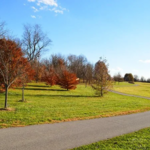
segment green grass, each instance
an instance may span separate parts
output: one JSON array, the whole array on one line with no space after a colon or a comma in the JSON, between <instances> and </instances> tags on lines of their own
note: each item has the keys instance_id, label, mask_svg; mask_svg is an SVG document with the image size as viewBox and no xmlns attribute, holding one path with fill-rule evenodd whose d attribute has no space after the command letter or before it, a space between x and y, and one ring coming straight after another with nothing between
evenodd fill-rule
<instances>
[{"instance_id":1,"label":"green grass","mask_svg":"<svg viewBox=\"0 0 150 150\"><path fill-rule=\"evenodd\" d=\"M126 83L128 82L124 82L115 84L114 89L114 90L124 93L136 95L148 97L150 97L150 83L147 83L135 82L135 84ZM139 85L137 86L133 86L136 84L136 85Z\"/></svg>"},{"instance_id":2,"label":"green grass","mask_svg":"<svg viewBox=\"0 0 150 150\"><path fill-rule=\"evenodd\" d=\"M86 89L84 85L78 85L77 89L75 90L68 91L61 89L57 86L51 87L46 86L44 83L37 84L35 83L31 83L26 87L25 94L25 98L28 102L18 102L21 98L21 89L9 89L8 103L9 107L14 109L14 111L0 111L0 128L10 127L15 126L22 126L29 125L46 123L50 123L64 121L68 121L81 119L85 119L103 117L119 115L132 113L145 111L150 110L150 100L139 98L124 96L112 93L106 94L103 98L95 96L95 92L89 85ZM4 94L0 92L0 108L4 107Z\"/></svg>"},{"instance_id":3,"label":"green grass","mask_svg":"<svg viewBox=\"0 0 150 150\"><path fill-rule=\"evenodd\" d=\"M85 146L83 146L78 148L72 149L75 150L150 150L150 128L146 128L136 132L124 135L107 140L102 141Z\"/></svg>"}]
</instances>

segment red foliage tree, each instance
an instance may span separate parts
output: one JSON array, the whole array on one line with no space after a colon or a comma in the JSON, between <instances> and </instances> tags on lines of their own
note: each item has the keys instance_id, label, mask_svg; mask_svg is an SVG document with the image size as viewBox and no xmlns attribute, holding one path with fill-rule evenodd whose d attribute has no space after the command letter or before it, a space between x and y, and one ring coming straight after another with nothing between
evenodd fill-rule
<instances>
[{"instance_id":1,"label":"red foliage tree","mask_svg":"<svg viewBox=\"0 0 150 150\"><path fill-rule=\"evenodd\" d=\"M26 72L26 68L28 63L28 60L22 56L24 56L24 55L21 50L21 49L14 41L5 39L0 39L0 74L2 78L2 80L1 84L4 84L5 86L5 103L4 108L7 108L7 102L8 92L8 88L20 77Z\"/></svg>"},{"instance_id":2,"label":"red foliage tree","mask_svg":"<svg viewBox=\"0 0 150 150\"><path fill-rule=\"evenodd\" d=\"M34 74L34 78L36 82L36 83L42 80L43 73L45 68L45 66L40 63L38 59L33 61L32 61L31 65L35 73Z\"/></svg>"},{"instance_id":3,"label":"red foliage tree","mask_svg":"<svg viewBox=\"0 0 150 150\"><path fill-rule=\"evenodd\" d=\"M68 70L63 70L61 76L58 77L58 85L60 85L60 87L68 90L71 89L76 89L76 84L77 86L78 82L76 75L67 71Z\"/></svg>"},{"instance_id":4,"label":"red foliage tree","mask_svg":"<svg viewBox=\"0 0 150 150\"><path fill-rule=\"evenodd\" d=\"M3 79L0 73L0 93L6 92L5 91L5 87L3 83Z\"/></svg>"},{"instance_id":5,"label":"red foliage tree","mask_svg":"<svg viewBox=\"0 0 150 150\"><path fill-rule=\"evenodd\" d=\"M56 84L57 78L54 70L51 66L50 68L47 72L46 68L43 75L42 81L46 82L47 85L51 85L52 86Z\"/></svg>"}]
</instances>

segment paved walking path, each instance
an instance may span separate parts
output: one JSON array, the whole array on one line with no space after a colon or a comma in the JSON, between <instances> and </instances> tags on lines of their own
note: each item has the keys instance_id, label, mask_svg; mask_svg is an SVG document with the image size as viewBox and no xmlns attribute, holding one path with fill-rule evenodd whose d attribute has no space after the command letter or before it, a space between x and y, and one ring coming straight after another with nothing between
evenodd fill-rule
<instances>
[{"instance_id":1,"label":"paved walking path","mask_svg":"<svg viewBox=\"0 0 150 150\"><path fill-rule=\"evenodd\" d=\"M69 149L83 145L86 145L94 142L121 135L127 133L139 130L146 127L150 127L150 111L147 112L134 114L121 116L112 117L96 119L77 121L68 122L51 124L37 125L30 126L24 127L9 128L5 129L0 129L0 150L65 150Z\"/></svg>"},{"instance_id":2,"label":"paved walking path","mask_svg":"<svg viewBox=\"0 0 150 150\"><path fill-rule=\"evenodd\" d=\"M122 95L128 96L141 98L148 99L150 100L150 97L139 96L137 95L128 94L116 91L112 90L108 90L111 92L116 93ZM136 84L136 86L137 86L137 85Z\"/></svg>"}]
</instances>

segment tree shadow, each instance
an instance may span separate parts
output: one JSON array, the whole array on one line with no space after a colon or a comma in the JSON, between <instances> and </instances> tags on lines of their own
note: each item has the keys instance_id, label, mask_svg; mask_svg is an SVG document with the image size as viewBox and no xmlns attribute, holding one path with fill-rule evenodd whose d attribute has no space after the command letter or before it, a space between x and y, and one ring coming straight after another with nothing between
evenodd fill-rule
<instances>
[{"instance_id":1,"label":"tree shadow","mask_svg":"<svg viewBox=\"0 0 150 150\"><path fill-rule=\"evenodd\" d=\"M60 89L49 89L37 88L26 88L23 90L33 90L37 91L41 90L48 91L66 91L68 90ZM20 89L21 90L23 88L17 88L15 89Z\"/></svg>"},{"instance_id":2,"label":"tree shadow","mask_svg":"<svg viewBox=\"0 0 150 150\"><path fill-rule=\"evenodd\" d=\"M33 95L32 96L39 97L85 97L90 98L94 97L98 97L100 96L92 95L94 96L82 95L44 95L40 94L42 95ZM26 96L30 96L32 95L26 95Z\"/></svg>"},{"instance_id":3,"label":"tree shadow","mask_svg":"<svg viewBox=\"0 0 150 150\"><path fill-rule=\"evenodd\" d=\"M28 85L26 86L33 87L50 87L52 86L44 85Z\"/></svg>"}]
</instances>

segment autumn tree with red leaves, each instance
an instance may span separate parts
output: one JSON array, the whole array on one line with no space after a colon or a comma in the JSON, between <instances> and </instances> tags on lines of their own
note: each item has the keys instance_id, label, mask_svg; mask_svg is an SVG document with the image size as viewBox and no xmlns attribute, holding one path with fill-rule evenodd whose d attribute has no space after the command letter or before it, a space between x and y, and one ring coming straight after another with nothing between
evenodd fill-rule
<instances>
[{"instance_id":1,"label":"autumn tree with red leaves","mask_svg":"<svg viewBox=\"0 0 150 150\"><path fill-rule=\"evenodd\" d=\"M78 80L75 74L71 73L66 70L63 70L61 75L58 79L58 85L60 85L60 87L68 90L71 89L76 89L76 85L78 84Z\"/></svg>"},{"instance_id":2,"label":"autumn tree with red leaves","mask_svg":"<svg viewBox=\"0 0 150 150\"><path fill-rule=\"evenodd\" d=\"M52 86L56 84L57 79L56 74L53 67L50 67L49 70L47 70L45 69L43 76L42 81L46 82L46 84Z\"/></svg>"},{"instance_id":3,"label":"autumn tree with red leaves","mask_svg":"<svg viewBox=\"0 0 150 150\"><path fill-rule=\"evenodd\" d=\"M4 107L5 109L7 108L7 104L8 90L11 85L20 77L26 72L26 67L27 69L28 60L22 56L24 56L24 55L21 50L21 48L13 41L8 39L2 38L4 39L0 39L0 74L2 78L2 84L6 85L5 86L5 103Z\"/></svg>"},{"instance_id":4,"label":"autumn tree with red leaves","mask_svg":"<svg viewBox=\"0 0 150 150\"><path fill-rule=\"evenodd\" d=\"M56 84L61 86L60 87L68 90L71 89L75 89L77 84L78 84L77 78L76 75L67 71L64 60L60 58L56 58L58 59L55 59L55 63L50 66L51 65L47 65L47 67L48 67L46 72L45 72L43 80L48 84L52 85ZM47 61L46 61L47 63L49 62Z\"/></svg>"},{"instance_id":5,"label":"autumn tree with red leaves","mask_svg":"<svg viewBox=\"0 0 150 150\"><path fill-rule=\"evenodd\" d=\"M43 73L45 68L44 65L41 64L38 59L33 61L32 61L31 65L35 73L34 74L34 79L36 82L36 83L42 80Z\"/></svg>"}]
</instances>

